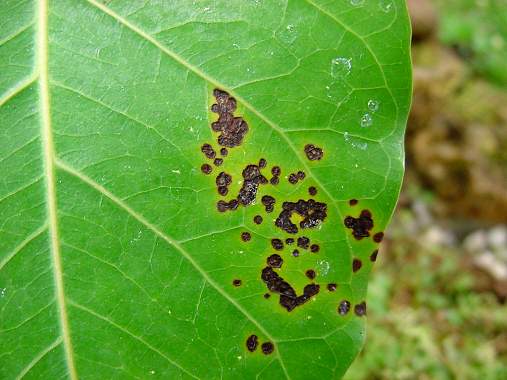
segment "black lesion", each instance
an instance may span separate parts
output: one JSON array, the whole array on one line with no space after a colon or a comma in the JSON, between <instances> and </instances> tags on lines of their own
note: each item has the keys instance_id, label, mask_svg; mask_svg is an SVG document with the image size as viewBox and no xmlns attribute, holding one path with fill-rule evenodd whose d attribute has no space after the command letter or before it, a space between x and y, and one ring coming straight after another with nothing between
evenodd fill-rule
<instances>
[{"instance_id":1,"label":"black lesion","mask_svg":"<svg viewBox=\"0 0 507 380\"><path fill-rule=\"evenodd\" d=\"M308 228L312 228L317 226L324 221L327 216L327 205L324 203L318 202L312 199L306 200L301 199L297 202L284 202L282 206L282 210L275 222L275 225L288 233L293 234L298 233L298 226L291 221L292 214L296 213L303 217L303 220L299 223L299 227L303 229Z\"/></svg>"},{"instance_id":2,"label":"black lesion","mask_svg":"<svg viewBox=\"0 0 507 380\"><path fill-rule=\"evenodd\" d=\"M352 234L357 241L370 236L370 231L373 227L374 223L371 212L368 210L362 210L358 218L355 218L351 216L347 216L344 220L344 224L347 228L352 229Z\"/></svg>"},{"instance_id":3,"label":"black lesion","mask_svg":"<svg viewBox=\"0 0 507 380\"><path fill-rule=\"evenodd\" d=\"M241 145L242 142L249 128L247 122L242 117L238 117L233 114L237 107L235 98L231 97L226 91L215 89L213 94L217 102L211 106L211 111L219 115L218 121L212 123L212 129L216 132L221 132L218 138L218 143L222 146L231 148Z\"/></svg>"}]
</instances>

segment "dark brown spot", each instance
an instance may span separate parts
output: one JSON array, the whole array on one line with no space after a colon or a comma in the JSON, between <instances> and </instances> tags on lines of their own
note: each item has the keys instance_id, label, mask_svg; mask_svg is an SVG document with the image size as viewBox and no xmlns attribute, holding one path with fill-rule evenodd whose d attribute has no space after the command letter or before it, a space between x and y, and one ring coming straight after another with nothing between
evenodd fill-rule
<instances>
[{"instance_id":1,"label":"dark brown spot","mask_svg":"<svg viewBox=\"0 0 507 380\"><path fill-rule=\"evenodd\" d=\"M271 298L269 297L271 296L270 293L265 293L264 296L265 299Z\"/></svg>"},{"instance_id":2,"label":"dark brown spot","mask_svg":"<svg viewBox=\"0 0 507 380\"><path fill-rule=\"evenodd\" d=\"M312 144L308 144L304 146L304 151L308 159L312 161L315 160L320 160L323 156L323 150L320 148Z\"/></svg>"},{"instance_id":3,"label":"dark brown spot","mask_svg":"<svg viewBox=\"0 0 507 380\"><path fill-rule=\"evenodd\" d=\"M378 254L378 250L374 250L370 256L370 260L373 262L375 262L377 258Z\"/></svg>"},{"instance_id":4,"label":"dark brown spot","mask_svg":"<svg viewBox=\"0 0 507 380\"><path fill-rule=\"evenodd\" d=\"M212 168L211 165L207 164L203 164L201 167L201 170L203 173L208 175L209 174L212 172Z\"/></svg>"},{"instance_id":5,"label":"dark brown spot","mask_svg":"<svg viewBox=\"0 0 507 380\"><path fill-rule=\"evenodd\" d=\"M320 248L320 246L316 244L312 244L310 247L310 251L313 253L315 253L319 252Z\"/></svg>"},{"instance_id":6,"label":"dark brown spot","mask_svg":"<svg viewBox=\"0 0 507 380\"><path fill-rule=\"evenodd\" d=\"M355 304L354 311L357 316L362 316L366 315L366 304L364 301L360 303L356 305Z\"/></svg>"},{"instance_id":7,"label":"dark brown spot","mask_svg":"<svg viewBox=\"0 0 507 380\"><path fill-rule=\"evenodd\" d=\"M311 196L315 196L317 194L317 190L316 187L312 186L311 185L308 189L308 191Z\"/></svg>"},{"instance_id":8,"label":"dark brown spot","mask_svg":"<svg viewBox=\"0 0 507 380\"><path fill-rule=\"evenodd\" d=\"M273 176L279 177L281 173L281 170L279 166L274 166L273 168L272 166L271 172Z\"/></svg>"},{"instance_id":9,"label":"dark brown spot","mask_svg":"<svg viewBox=\"0 0 507 380\"><path fill-rule=\"evenodd\" d=\"M282 210L275 222L276 226L289 233L294 234L298 232L298 228L291 220L291 215L295 212L304 217L303 220L298 224L302 228L312 228L318 226L327 216L327 205L324 203L317 202L311 198L307 201L301 199L297 202L284 202L282 206Z\"/></svg>"},{"instance_id":10,"label":"dark brown spot","mask_svg":"<svg viewBox=\"0 0 507 380\"><path fill-rule=\"evenodd\" d=\"M207 158L211 159L215 158L216 154L212 146L211 145L206 143L201 146L201 151Z\"/></svg>"},{"instance_id":11,"label":"dark brown spot","mask_svg":"<svg viewBox=\"0 0 507 380\"><path fill-rule=\"evenodd\" d=\"M327 285L327 289L332 292L334 292L337 288L337 284L335 283L330 283Z\"/></svg>"},{"instance_id":12,"label":"dark brown spot","mask_svg":"<svg viewBox=\"0 0 507 380\"><path fill-rule=\"evenodd\" d=\"M227 148L221 148L220 150L220 154L225 157L226 156L228 155L228 151Z\"/></svg>"},{"instance_id":13,"label":"dark brown spot","mask_svg":"<svg viewBox=\"0 0 507 380\"><path fill-rule=\"evenodd\" d=\"M286 244L290 244L289 245L294 243L294 239L292 238L288 238L285 240Z\"/></svg>"},{"instance_id":14,"label":"dark brown spot","mask_svg":"<svg viewBox=\"0 0 507 380\"><path fill-rule=\"evenodd\" d=\"M267 258L267 265L273 268L281 268L282 264L283 264L283 260L280 255L276 254L273 254Z\"/></svg>"},{"instance_id":15,"label":"dark brown spot","mask_svg":"<svg viewBox=\"0 0 507 380\"><path fill-rule=\"evenodd\" d=\"M254 223L259 225L260 224L263 222L263 219L261 215L255 215L253 219Z\"/></svg>"},{"instance_id":16,"label":"dark brown spot","mask_svg":"<svg viewBox=\"0 0 507 380\"><path fill-rule=\"evenodd\" d=\"M262 270L261 277L266 284L269 290L280 294L280 299L279 301L280 305L290 312L296 307L306 303L310 298L318 293L320 289L320 286L316 284L309 284L304 287L303 294L299 296L295 292L294 288L275 272L272 267L268 266Z\"/></svg>"},{"instance_id":17,"label":"dark brown spot","mask_svg":"<svg viewBox=\"0 0 507 380\"><path fill-rule=\"evenodd\" d=\"M217 166L221 166L223 163L223 159L221 158L215 158L214 161L214 165Z\"/></svg>"},{"instance_id":18,"label":"dark brown spot","mask_svg":"<svg viewBox=\"0 0 507 380\"><path fill-rule=\"evenodd\" d=\"M258 337L255 335L251 335L247 338L246 342L246 346L248 350L248 351L253 352L255 351L258 345Z\"/></svg>"},{"instance_id":19,"label":"dark brown spot","mask_svg":"<svg viewBox=\"0 0 507 380\"><path fill-rule=\"evenodd\" d=\"M305 249L308 249L310 241L311 240L307 237L303 236L297 239L297 243L298 247Z\"/></svg>"},{"instance_id":20,"label":"dark brown spot","mask_svg":"<svg viewBox=\"0 0 507 380\"><path fill-rule=\"evenodd\" d=\"M298 178L296 174L295 173L291 173L288 178L289 183L293 184L297 184L298 180Z\"/></svg>"},{"instance_id":21,"label":"dark brown spot","mask_svg":"<svg viewBox=\"0 0 507 380\"><path fill-rule=\"evenodd\" d=\"M228 188L224 186L225 187L218 187L217 190L220 195L223 196L227 195L228 191Z\"/></svg>"},{"instance_id":22,"label":"dark brown spot","mask_svg":"<svg viewBox=\"0 0 507 380\"><path fill-rule=\"evenodd\" d=\"M356 199L350 199L349 201L349 205L352 206L354 206L358 204L358 200Z\"/></svg>"},{"instance_id":23,"label":"dark brown spot","mask_svg":"<svg viewBox=\"0 0 507 380\"><path fill-rule=\"evenodd\" d=\"M233 285L233 286L237 287L241 286L242 282L240 279L234 279L232 283Z\"/></svg>"},{"instance_id":24,"label":"dark brown spot","mask_svg":"<svg viewBox=\"0 0 507 380\"><path fill-rule=\"evenodd\" d=\"M308 269L305 273L306 277L307 277L312 280L316 277L316 272L312 269Z\"/></svg>"},{"instance_id":25,"label":"dark brown spot","mask_svg":"<svg viewBox=\"0 0 507 380\"><path fill-rule=\"evenodd\" d=\"M350 302L346 300L342 300L344 301L341 301L337 308L338 314L342 315L343 316L347 314L349 312L350 308Z\"/></svg>"},{"instance_id":26,"label":"dark brown spot","mask_svg":"<svg viewBox=\"0 0 507 380\"><path fill-rule=\"evenodd\" d=\"M279 183L279 177L274 177L276 176L272 177L270 180L270 183L273 185L278 185Z\"/></svg>"},{"instance_id":27,"label":"dark brown spot","mask_svg":"<svg viewBox=\"0 0 507 380\"><path fill-rule=\"evenodd\" d=\"M274 347L273 343L269 342L264 342L266 343L262 343L261 347L262 351L265 355L268 355L274 352Z\"/></svg>"},{"instance_id":28,"label":"dark brown spot","mask_svg":"<svg viewBox=\"0 0 507 380\"><path fill-rule=\"evenodd\" d=\"M281 240L277 238L273 238L272 240L271 238L271 243L272 247L276 250L282 250L283 248L283 244L282 240Z\"/></svg>"},{"instance_id":29,"label":"dark brown spot","mask_svg":"<svg viewBox=\"0 0 507 380\"><path fill-rule=\"evenodd\" d=\"M303 180L306 176L304 172L302 171L298 171L296 175L297 175L297 177L299 180Z\"/></svg>"},{"instance_id":30,"label":"dark brown spot","mask_svg":"<svg viewBox=\"0 0 507 380\"><path fill-rule=\"evenodd\" d=\"M261 199L262 204L265 206L265 211L269 213L273 211L274 209L275 200L272 196L266 195L264 195Z\"/></svg>"},{"instance_id":31,"label":"dark brown spot","mask_svg":"<svg viewBox=\"0 0 507 380\"><path fill-rule=\"evenodd\" d=\"M228 187L232 182L232 176L224 172L220 172L216 179L217 190L220 195L225 196L228 192Z\"/></svg>"},{"instance_id":32,"label":"dark brown spot","mask_svg":"<svg viewBox=\"0 0 507 380\"><path fill-rule=\"evenodd\" d=\"M258 164L259 168L265 168L267 164L266 160L263 158L260 159Z\"/></svg>"},{"instance_id":33,"label":"dark brown spot","mask_svg":"<svg viewBox=\"0 0 507 380\"><path fill-rule=\"evenodd\" d=\"M352 266L353 272L357 272L362 266L362 264L361 260L357 259L354 259L353 262Z\"/></svg>"},{"instance_id":34,"label":"dark brown spot","mask_svg":"<svg viewBox=\"0 0 507 380\"><path fill-rule=\"evenodd\" d=\"M295 249L292 253L292 254L294 257L298 257L299 255L299 250Z\"/></svg>"},{"instance_id":35,"label":"dark brown spot","mask_svg":"<svg viewBox=\"0 0 507 380\"><path fill-rule=\"evenodd\" d=\"M251 240L251 234L248 232L243 232L242 231L241 236L242 241L247 242Z\"/></svg>"},{"instance_id":36,"label":"dark brown spot","mask_svg":"<svg viewBox=\"0 0 507 380\"><path fill-rule=\"evenodd\" d=\"M242 173L243 179L243 183L242 187L239 192L238 197L239 202L244 205L248 205L254 202L256 198L257 191L260 184L266 184L268 181L260 172L259 166L251 164L244 169Z\"/></svg>"},{"instance_id":37,"label":"dark brown spot","mask_svg":"<svg viewBox=\"0 0 507 380\"><path fill-rule=\"evenodd\" d=\"M351 216L347 216L344 220L344 223L347 228L352 229L352 233L356 240L361 240L362 238L369 237L370 235L369 231L373 228L374 224L371 214L368 210L362 210L360 215L357 219Z\"/></svg>"},{"instance_id":38,"label":"dark brown spot","mask_svg":"<svg viewBox=\"0 0 507 380\"><path fill-rule=\"evenodd\" d=\"M382 242L384 235L384 233L383 232L379 232L377 233L373 236L373 238L374 242L378 243Z\"/></svg>"},{"instance_id":39,"label":"dark brown spot","mask_svg":"<svg viewBox=\"0 0 507 380\"><path fill-rule=\"evenodd\" d=\"M236 100L226 92L218 89L216 89L212 92L216 99L216 103L212 105L211 110L219 115L218 121L212 123L212 129L216 132L221 132L218 138L218 142L221 146L228 147L232 147L239 146L242 142L244 137L248 131L248 125L242 117L236 117L232 114L236 109Z\"/></svg>"},{"instance_id":40,"label":"dark brown spot","mask_svg":"<svg viewBox=\"0 0 507 380\"><path fill-rule=\"evenodd\" d=\"M217 210L220 212L224 212L228 210L232 210L230 211L236 210L239 204L239 202L235 199L232 200L228 202L221 200L217 202Z\"/></svg>"}]
</instances>

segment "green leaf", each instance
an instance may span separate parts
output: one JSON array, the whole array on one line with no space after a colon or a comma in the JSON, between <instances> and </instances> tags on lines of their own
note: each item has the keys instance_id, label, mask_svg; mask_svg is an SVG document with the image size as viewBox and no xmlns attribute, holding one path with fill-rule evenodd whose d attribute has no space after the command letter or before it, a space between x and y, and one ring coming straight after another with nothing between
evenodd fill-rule
<instances>
[{"instance_id":1,"label":"green leaf","mask_svg":"<svg viewBox=\"0 0 507 380\"><path fill-rule=\"evenodd\" d=\"M340 378L364 344L366 282L380 238L396 203L403 172L403 137L411 91L408 17L403 0L297 1L147 1L7 0L2 3L0 29L1 217L0 260L0 378L84 378L313 379ZM219 141L229 147L220 167L200 151L208 143L221 158ZM309 237L313 249L286 243L285 238ZM235 210L219 211L227 201L242 200ZM272 181L271 167L279 165L282 174ZM222 171L220 191L228 195L219 196L215 179ZM212 167L209 176L201 172L203 163ZM258 169L259 159L266 159L267 167ZM256 215L263 216L261 225L253 222Z\"/></svg>"}]
</instances>

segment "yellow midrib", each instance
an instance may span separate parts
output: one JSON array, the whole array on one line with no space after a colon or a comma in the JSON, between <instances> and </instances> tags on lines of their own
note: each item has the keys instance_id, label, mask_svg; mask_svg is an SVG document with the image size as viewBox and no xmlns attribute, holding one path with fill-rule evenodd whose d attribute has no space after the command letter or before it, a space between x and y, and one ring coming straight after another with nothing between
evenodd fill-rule
<instances>
[{"instance_id":1,"label":"yellow midrib","mask_svg":"<svg viewBox=\"0 0 507 380\"><path fill-rule=\"evenodd\" d=\"M46 186L46 193L47 215L49 228L51 259L53 267L55 289L61 334L69 376L73 380L77 380L78 378L74 362L69 326L67 315L59 241L58 234L54 157L55 159L50 113L50 101L48 71L48 7L47 0L39 0L36 8L37 19L36 46L36 69L39 79L39 104L42 148Z\"/></svg>"}]
</instances>

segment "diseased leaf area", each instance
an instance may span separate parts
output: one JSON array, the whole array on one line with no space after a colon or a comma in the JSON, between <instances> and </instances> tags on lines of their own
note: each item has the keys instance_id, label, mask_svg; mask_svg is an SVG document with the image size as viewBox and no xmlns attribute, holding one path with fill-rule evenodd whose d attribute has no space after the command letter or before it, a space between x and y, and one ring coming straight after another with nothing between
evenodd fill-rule
<instances>
[{"instance_id":1,"label":"diseased leaf area","mask_svg":"<svg viewBox=\"0 0 507 380\"><path fill-rule=\"evenodd\" d=\"M2 138L0 142L0 218L0 379L31 378L304 379L340 379L364 344L367 280L398 196L403 170L403 136L410 100L409 24L403 0L320 1L126 1L66 0L34 2L7 0L0 10L0 118Z\"/></svg>"}]
</instances>

